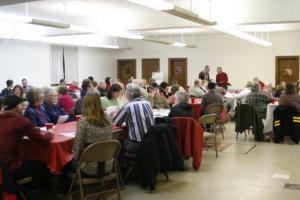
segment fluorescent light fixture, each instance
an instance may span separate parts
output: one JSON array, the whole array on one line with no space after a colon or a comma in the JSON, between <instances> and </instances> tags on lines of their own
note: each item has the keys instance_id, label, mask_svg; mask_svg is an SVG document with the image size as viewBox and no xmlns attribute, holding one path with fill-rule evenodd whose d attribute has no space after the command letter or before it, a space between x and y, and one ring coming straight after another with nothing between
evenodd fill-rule
<instances>
[{"instance_id":1,"label":"fluorescent light fixture","mask_svg":"<svg viewBox=\"0 0 300 200\"><path fill-rule=\"evenodd\" d=\"M157 10L163 11L170 14L187 20L192 21L199 24L211 26L209 25L216 25L216 22L212 22L210 21L199 17L199 15L195 13L185 9L177 6L172 3L169 2L164 0L128 0L128 1L147 7Z\"/></svg>"},{"instance_id":2,"label":"fluorescent light fixture","mask_svg":"<svg viewBox=\"0 0 300 200\"><path fill-rule=\"evenodd\" d=\"M272 43L270 42L259 38L251 35L249 34L234 28L222 26L217 25L219 26L211 26L211 28L228 34L245 40L258 44L264 46L272 46Z\"/></svg>"},{"instance_id":3,"label":"fluorescent light fixture","mask_svg":"<svg viewBox=\"0 0 300 200\"><path fill-rule=\"evenodd\" d=\"M36 19L32 18L31 22L28 22L28 23L36 25L45 26L51 27L53 28L57 28L66 29L70 27L70 25L68 24L57 22L45 20L40 19Z\"/></svg>"},{"instance_id":4,"label":"fluorescent light fixture","mask_svg":"<svg viewBox=\"0 0 300 200\"><path fill-rule=\"evenodd\" d=\"M45 26L56 28L60 28L65 29L70 27L70 25L68 24L57 22L40 19L31 18L26 16L14 15L12 14L0 13L0 19L12 21L18 22L31 24Z\"/></svg>"},{"instance_id":5,"label":"fluorescent light fixture","mask_svg":"<svg viewBox=\"0 0 300 200\"><path fill-rule=\"evenodd\" d=\"M157 10L170 10L174 8L174 4L163 0L128 0L129 2L133 2L133 3L141 5L147 7Z\"/></svg>"},{"instance_id":6,"label":"fluorescent light fixture","mask_svg":"<svg viewBox=\"0 0 300 200\"><path fill-rule=\"evenodd\" d=\"M216 22L212 22L210 21L199 17L199 15L195 13L180 7L176 6L173 7L175 8L168 10L164 10L164 12L168 13L175 16L188 20L202 25L208 25L206 26L216 25Z\"/></svg>"},{"instance_id":7,"label":"fluorescent light fixture","mask_svg":"<svg viewBox=\"0 0 300 200\"><path fill-rule=\"evenodd\" d=\"M170 45L177 47L184 47L187 45L185 43L175 42L174 42Z\"/></svg>"}]
</instances>

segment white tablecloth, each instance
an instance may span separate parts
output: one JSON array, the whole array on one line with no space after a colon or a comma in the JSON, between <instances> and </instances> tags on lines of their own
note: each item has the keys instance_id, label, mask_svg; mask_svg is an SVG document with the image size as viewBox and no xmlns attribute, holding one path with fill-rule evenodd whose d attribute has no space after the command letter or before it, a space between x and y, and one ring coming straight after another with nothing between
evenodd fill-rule
<instances>
[{"instance_id":1,"label":"white tablecloth","mask_svg":"<svg viewBox=\"0 0 300 200\"><path fill-rule=\"evenodd\" d=\"M168 116L168 115L170 111L170 109L153 109L153 113L154 117L163 117Z\"/></svg>"},{"instance_id":2,"label":"white tablecloth","mask_svg":"<svg viewBox=\"0 0 300 200\"><path fill-rule=\"evenodd\" d=\"M269 103L271 104L268 104L267 109L266 120L264 122L264 131L262 132L267 133L273 131L273 113L275 109L278 105L278 102L274 104Z\"/></svg>"},{"instance_id":3,"label":"white tablecloth","mask_svg":"<svg viewBox=\"0 0 300 200\"><path fill-rule=\"evenodd\" d=\"M238 94L229 92L227 92L224 96L224 97L226 100L226 104L229 105L230 105L230 110L235 110L235 109L237 105L237 98Z\"/></svg>"}]
</instances>

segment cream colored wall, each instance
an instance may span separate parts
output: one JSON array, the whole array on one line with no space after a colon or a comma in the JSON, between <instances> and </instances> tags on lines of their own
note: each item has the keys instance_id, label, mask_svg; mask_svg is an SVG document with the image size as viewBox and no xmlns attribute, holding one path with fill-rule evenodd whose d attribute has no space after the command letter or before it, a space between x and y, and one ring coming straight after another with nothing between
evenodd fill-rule
<instances>
[{"instance_id":1,"label":"cream colored wall","mask_svg":"<svg viewBox=\"0 0 300 200\"><path fill-rule=\"evenodd\" d=\"M233 84L232 88L242 88L248 80L252 80L256 75L265 82L275 84L275 56L292 55L300 55L300 32L279 32L270 34L270 38L273 43L273 47L264 47L230 36L222 34L208 35L201 35L195 38L195 42L198 47L193 49L185 48L179 48L139 41L135 42L131 42L130 46L133 46L133 50L123 51L116 56L120 59L131 58L137 59L137 76L141 78L141 58L160 58L160 64L161 70L164 74L166 81L167 79L168 67L168 58L184 57L188 57L188 83L192 84L193 80L198 77L198 73L202 70L204 66L208 64L212 67L211 73L211 77L215 79L216 69L218 66L222 66L224 71L228 73L229 81Z\"/></svg>"}]
</instances>

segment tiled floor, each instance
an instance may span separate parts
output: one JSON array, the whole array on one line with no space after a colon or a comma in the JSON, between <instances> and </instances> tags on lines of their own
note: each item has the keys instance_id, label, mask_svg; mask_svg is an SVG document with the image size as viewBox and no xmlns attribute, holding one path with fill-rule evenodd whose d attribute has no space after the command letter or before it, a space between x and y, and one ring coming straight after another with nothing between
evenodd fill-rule
<instances>
[{"instance_id":1,"label":"tiled floor","mask_svg":"<svg viewBox=\"0 0 300 200\"><path fill-rule=\"evenodd\" d=\"M190 161L186 162L188 169L184 172L170 172L169 175L171 180L167 183L163 175L158 176L159 182L154 193L142 189L137 185L126 185L125 189L122 193L122 200L151 200L170 200L184 200L182 199L195 200L199 199L206 200L224 199L248 200L252 199L259 200L300 200L300 190L284 189L285 183L300 184L300 145L278 144L259 142L254 142L252 135L246 139L241 135L238 140L235 139L234 124L229 122L226 126L224 143L234 143L219 153L219 158L215 158L215 152L211 150L203 152L203 157L202 164L199 171L194 171L191 167ZM221 142L221 134L217 139Z\"/></svg>"}]
</instances>

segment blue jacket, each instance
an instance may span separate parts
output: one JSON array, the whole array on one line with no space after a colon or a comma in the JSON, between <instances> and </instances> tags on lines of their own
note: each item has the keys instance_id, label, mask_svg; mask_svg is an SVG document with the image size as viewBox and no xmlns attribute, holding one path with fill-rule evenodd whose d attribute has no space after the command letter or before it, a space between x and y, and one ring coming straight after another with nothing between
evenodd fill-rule
<instances>
[{"instance_id":1,"label":"blue jacket","mask_svg":"<svg viewBox=\"0 0 300 200\"><path fill-rule=\"evenodd\" d=\"M30 106L25 110L25 117L27 117L35 126L40 127L44 127L46 123L50 122L49 121L49 117L47 116L45 111L43 107L40 108L41 114L42 116L43 114L43 117L39 116L39 114L34 110L36 109Z\"/></svg>"},{"instance_id":2,"label":"blue jacket","mask_svg":"<svg viewBox=\"0 0 300 200\"><path fill-rule=\"evenodd\" d=\"M56 124L59 117L59 116L66 115L66 113L57 105L53 105L53 106L47 103L48 102L43 102L42 107L48 117L50 122Z\"/></svg>"}]
</instances>

